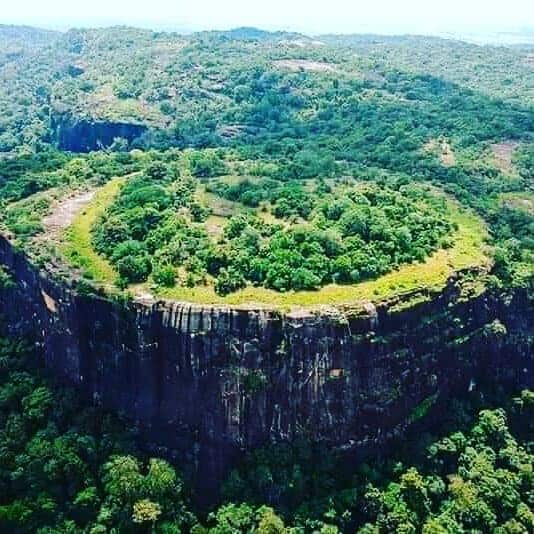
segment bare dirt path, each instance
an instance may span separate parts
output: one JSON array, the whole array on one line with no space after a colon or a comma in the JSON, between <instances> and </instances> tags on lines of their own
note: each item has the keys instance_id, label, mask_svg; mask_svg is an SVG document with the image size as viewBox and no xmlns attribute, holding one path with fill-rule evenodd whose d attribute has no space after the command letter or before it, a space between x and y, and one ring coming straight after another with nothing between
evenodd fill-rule
<instances>
[{"instance_id":1,"label":"bare dirt path","mask_svg":"<svg viewBox=\"0 0 534 534\"><path fill-rule=\"evenodd\" d=\"M93 200L96 191L86 191L77 193L61 200L54 206L50 214L43 218L42 222L45 229L45 234L47 238L58 237L62 231L72 224L73 220L80 211Z\"/></svg>"}]
</instances>

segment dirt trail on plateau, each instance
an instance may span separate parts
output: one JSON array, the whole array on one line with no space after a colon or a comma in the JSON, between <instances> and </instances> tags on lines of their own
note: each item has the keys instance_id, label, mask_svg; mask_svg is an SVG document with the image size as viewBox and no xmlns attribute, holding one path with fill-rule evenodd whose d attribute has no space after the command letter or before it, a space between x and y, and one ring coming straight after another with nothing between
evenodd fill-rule
<instances>
[{"instance_id":1,"label":"dirt trail on plateau","mask_svg":"<svg viewBox=\"0 0 534 534\"><path fill-rule=\"evenodd\" d=\"M42 222L45 229L45 233L47 238L58 236L62 230L66 229L71 224L78 213L87 205L91 202L95 195L96 191L85 191L61 200L53 209L51 213L44 218Z\"/></svg>"}]
</instances>

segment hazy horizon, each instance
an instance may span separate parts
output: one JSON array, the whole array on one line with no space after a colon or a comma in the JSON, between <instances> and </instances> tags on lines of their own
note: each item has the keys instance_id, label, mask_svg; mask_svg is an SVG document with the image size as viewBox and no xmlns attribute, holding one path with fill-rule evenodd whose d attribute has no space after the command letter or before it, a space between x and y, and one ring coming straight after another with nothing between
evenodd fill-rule
<instances>
[{"instance_id":1,"label":"hazy horizon","mask_svg":"<svg viewBox=\"0 0 534 534\"><path fill-rule=\"evenodd\" d=\"M177 0L153 0L149 5L118 0L112 3L101 0L94 0L90 4L74 5L66 0L51 0L44 2L33 0L20 0L15 4L3 7L0 17L0 24L22 24L44 28L64 30L74 27L96 27L123 25L158 30L189 32L208 30L226 30L243 26L254 27L270 31L293 31L313 35L331 33L356 33L450 35L478 35L528 33L534 32L534 3L521 0L510 0L504 5L491 5L479 0L468 3L462 0L451 0L444 9L434 3L417 0L396 1L376 0L371 5L345 0L336 0L312 4L300 0L290 3L279 0L272 0L267 5L254 5L244 0L232 0L221 2L198 0L194 3Z\"/></svg>"},{"instance_id":2,"label":"hazy horizon","mask_svg":"<svg viewBox=\"0 0 534 534\"><path fill-rule=\"evenodd\" d=\"M366 35L389 36L411 36L432 37L459 40L481 45L509 46L516 45L534 45L534 27L502 29L490 29L475 31L448 30L436 31L409 31L365 30L321 32L310 32L302 31L292 28L264 27L256 25L248 25L221 27L195 28L165 24L146 24L130 23L123 21L104 21L100 23L76 24L65 25L59 24L43 24L27 22L13 22L0 20L0 26L25 27L64 33L70 30L81 29L105 29L123 27L151 31L158 31L186 36L207 31L228 31L246 28L255 29L272 33L281 32L295 33L314 38L329 35Z\"/></svg>"}]
</instances>

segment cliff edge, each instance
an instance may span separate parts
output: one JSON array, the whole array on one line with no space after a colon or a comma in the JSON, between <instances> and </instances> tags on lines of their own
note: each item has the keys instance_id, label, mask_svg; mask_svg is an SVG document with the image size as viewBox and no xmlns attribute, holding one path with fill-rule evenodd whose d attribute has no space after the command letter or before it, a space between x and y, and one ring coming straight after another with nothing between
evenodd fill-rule
<instances>
[{"instance_id":1,"label":"cliff edge","mask_svg":"<svg viewBox=\"0 0 534 534\"><path fill-rule=\"evenodd\" d=\"M379 446L424 415L437 399L475 387L480 381L493 380L512 388L533 384L532 309L526 289L505 295L491 289L473 290L473 273L460 273L450 278L444 290L404 305L402 297L376 304L366 303L350 309L332 308L284 313L274 310L205 306L167 301L145 301L120 302L93 295L84 295L42 273L4 237L0 236L0 262L13 281L0 289L0 310L11 333L30 335L42 346L47 367L60 379L77 387L86 400L123 413L137 424L149 442L190 461L200 486L214 486L243 451L270 441L290 440L301 433L340 448Z\"/></svg>"}]
</instances>

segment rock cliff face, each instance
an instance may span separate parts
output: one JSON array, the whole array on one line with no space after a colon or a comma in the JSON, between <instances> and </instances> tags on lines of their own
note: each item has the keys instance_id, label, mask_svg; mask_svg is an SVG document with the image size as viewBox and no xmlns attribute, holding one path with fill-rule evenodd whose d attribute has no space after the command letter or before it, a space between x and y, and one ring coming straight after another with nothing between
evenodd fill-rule
<instances>
[{"instance_id":1,"label":"rock cliff face","mask_svg":"<svg viewBox=\"0 0 534 534\"><path fill-rule=\"evenodd\" d=\"M76 119L63 115L59 115L52 120L52 128L57 145L62 150L81 153L104 149L110 147L116 138L121 138L131 142L141 136L146 130L146 126L121 122L99 121Z\"/></svg>"},{"instance_id":2,"label":"rock cliff face","mask_svg":"<svg viewBox=\"0 0 534 534\"><path fill-rule=\"evenodd\" d=\"M338 447L379 446L418 418L435 399L457 390L465 391L481 380L492 379L509 386L532 385L533 353L528 337L532 332L532 312L526 292L518 292L505 298L489 291L467 299L465 285L452 278L443 293L410 308L393 301L376 306L368 304L346 313L331 311L282 314L275 311L235 309L166 302L120 304L94 296L83 296L39 273L6 239L0 237L0 261L12 275L17 285L0 290L0 309L12 331L34 333L43 347L47 365L58 377L76 386L86 399L123 413L137 423L151 442L175 451L195 466L199 484L214 484L243 450L270 441L291 439L300 432Z\"/></svg>"}]
</instances>

